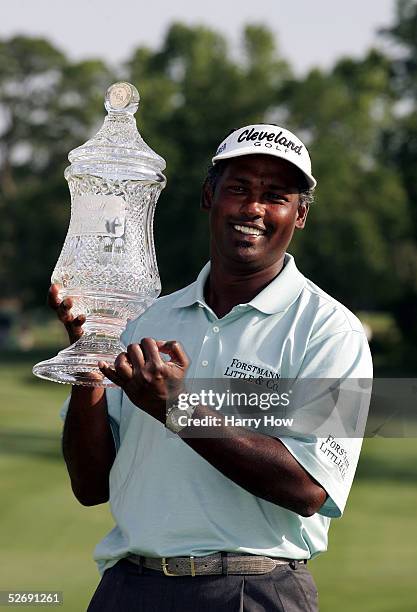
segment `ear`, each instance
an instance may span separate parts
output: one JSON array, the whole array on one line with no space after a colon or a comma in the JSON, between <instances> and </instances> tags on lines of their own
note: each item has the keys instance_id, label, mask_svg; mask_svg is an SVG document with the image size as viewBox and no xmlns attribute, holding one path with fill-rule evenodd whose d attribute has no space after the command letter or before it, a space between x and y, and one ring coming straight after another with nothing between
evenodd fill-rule
<instances>
[{"instance_id":1,"label":"ear","mask_svg":"<svg viewBox=\"0 0 417 612\"><path fill-rule=\"evenodd\" d=\"M306 221L309 209L309 205L304 203L300 203L298 206L296 224L295 222L295 227L298 229L303 229L305 226Z\"/></svg>"},{"instance_id":2,"label":"ear","mask_svg":"<svg viewBox=\"0 0 417 612\"><path fill-rule=\"evenodd\" d=\"M208 211L210 210L212 206L213 194L213 190L208 180L206 179L203 185L201 195L200 203L201 209Z\"/></svg>"}]
</instances>

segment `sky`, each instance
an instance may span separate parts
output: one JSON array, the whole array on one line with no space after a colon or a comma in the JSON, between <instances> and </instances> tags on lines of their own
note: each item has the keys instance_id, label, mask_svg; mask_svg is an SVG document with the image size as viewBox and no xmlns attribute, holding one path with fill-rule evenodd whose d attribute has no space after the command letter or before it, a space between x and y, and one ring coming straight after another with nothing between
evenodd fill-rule
<instances>
[{"instance_id":1,"label":"sky","mask_svg":"<svg viewBox=\"0 0 417 612\"><path fill-rule=\"evenodd\" d=\"M301 74L313 66L330 67L339 56L347 55L360 57L367 48L377 43L376 29L392 22L396 0L350 0L346 2L336 2L332 0L234 0L209 0L204 3L198 0L116 0L12 0L4 3L0 23L0 37L4 39L17 34L45 37L75 60L93 57L103 58L112 65L117 65L127 59L134 48L143 45L155 48L159 46L170 23L178 21L190 24L205 24L223 33L228 37L235 52L239 50L239 36L246 23L264 23L276 34L282 55L289 61L296 73Z\"/></svg>"}]
</instances>

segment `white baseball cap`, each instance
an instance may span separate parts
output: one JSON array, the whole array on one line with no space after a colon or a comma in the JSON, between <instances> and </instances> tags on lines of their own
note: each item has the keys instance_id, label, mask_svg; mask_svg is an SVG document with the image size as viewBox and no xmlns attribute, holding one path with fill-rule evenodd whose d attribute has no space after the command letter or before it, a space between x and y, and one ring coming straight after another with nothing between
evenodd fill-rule
<instances>
[{"instance_id":1,"label":"white baseball cap","mask_svg":"<svg viewBox=\"0 0 417 612\"><path fill-rule=\"evenodd\" d=\"M218 161L251 154L266 154L278 157L284 159L293 164L302 171L310 188L314 188L317 183L316 179L312 176L311 160L306 147L296 135L284 128L269 124L255 124L242 127L233 132L223 140L212 159L213 165Z\"/></svg>"}]
</instances>

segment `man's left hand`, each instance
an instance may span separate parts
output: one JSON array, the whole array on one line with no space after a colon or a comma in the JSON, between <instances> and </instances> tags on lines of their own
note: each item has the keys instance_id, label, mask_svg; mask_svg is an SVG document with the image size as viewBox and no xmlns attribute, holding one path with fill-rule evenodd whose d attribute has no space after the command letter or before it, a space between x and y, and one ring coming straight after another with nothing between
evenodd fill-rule
<instances>
[{"instance_id":1,"label":"man's left hand","mask_svg":"<svg viewBox=\"0 0 417 612\"><path fill-rule=\"evenodd\" d=\"M98 364L101 371L112 382L121 387L132 402L149 414L163 423L166 419L167 402L175 399L181 391L186 371L189 365L188 357L179 342L173 341L157 341L152 338L144 338L140 344L131 344L127 347L127 351L119 354L115 361L114 368L102 361ZM171 360L162 360L161 353L167 354Z\"/></svg>"}]
</instances>

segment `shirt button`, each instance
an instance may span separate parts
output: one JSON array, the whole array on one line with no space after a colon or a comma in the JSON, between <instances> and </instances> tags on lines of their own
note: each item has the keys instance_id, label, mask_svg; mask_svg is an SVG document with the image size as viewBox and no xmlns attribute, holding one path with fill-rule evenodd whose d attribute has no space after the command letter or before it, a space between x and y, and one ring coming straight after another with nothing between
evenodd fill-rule
<instances>
[{"instance_id":1,"label":"shirt button","mask_svg":"<svg viewBox=\"0 0 417 612\"><path fill-rule=\"evenodd\" d=\"M208 362L207 360L203 360L202 362L202 366L204 366L204 367L208 366Z\"/></svg>"},{"instance_id":2,"label":"shirt button","mask_svg":"<svg viewBox=\"0 0 417 612\"><path fill-rule=\"evenodd\" d=\"M204 304L199 303L198 306L201 308L205 307L202 305Z\"/></svg>"},{"instance_id":3,"label":"shirt button","mask_svg":"<svg viewBox=\"0 0 417 612\"><path fill-rule=\"evenodd\" d=\"M211 329L213 329L213 332L218 333L220 331L218 326L215 326Z\"/></svg>"}]
</instances>

